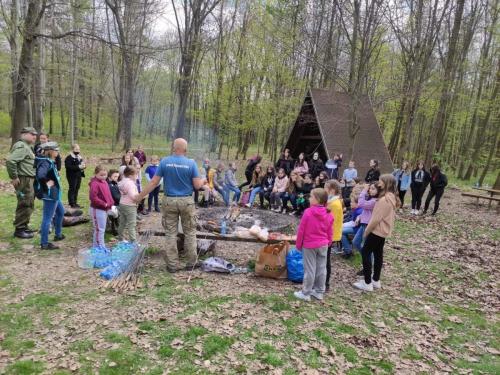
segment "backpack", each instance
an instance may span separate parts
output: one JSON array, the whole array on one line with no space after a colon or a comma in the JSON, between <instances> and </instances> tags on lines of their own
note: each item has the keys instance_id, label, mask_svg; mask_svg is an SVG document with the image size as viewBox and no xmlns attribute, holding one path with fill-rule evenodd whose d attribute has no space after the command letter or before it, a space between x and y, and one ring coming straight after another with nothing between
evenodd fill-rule
<instances>
[{"instance_id":1,"label":"backpack","mask_svg":"<svg viewBox=\"0 0 500 375\"><path fill-rule=\"evenodd\" d=\"M204 260L201 266L202 270L206 272L230 273L235 269L234 265L221 258L217 257L211 257L205 260Z\"/></svg>"}]
</instances>

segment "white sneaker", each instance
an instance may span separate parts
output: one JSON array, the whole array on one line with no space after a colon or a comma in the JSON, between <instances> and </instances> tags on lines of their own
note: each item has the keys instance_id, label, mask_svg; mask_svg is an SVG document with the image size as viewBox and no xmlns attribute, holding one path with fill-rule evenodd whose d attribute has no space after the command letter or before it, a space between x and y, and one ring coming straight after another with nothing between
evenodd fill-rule
<instances>
[{"instance_id":1,"label":"white sneaker","mask_svg":"<svg viewBox=\"0 0 500 375\"><path fill-rule=\"evenodd\" d=\"M311 297L307 295L304 295L302 291L296 291L298 292L294 292L294 296L299 299L306 301L310 301L311 299Z\"/></svg>"},{"instance_id":2,"label":"white sneaker","mask_svg":"<svg viewBox=\"0 0 500 375\"><path fill-rule=\"evenodd\" d=\"M373 280L372 282L374 290L375 289L381 289L381 283L379 279L379 281L375 281Z\"/></svg>"},{"instance_id":3,"label":"white sneaker","mask_svg":"<svg viewBox=\"0 0 500 375\"><path fill-rule=\"evenodd\" d=\"M373 290L373 283L367 284L366 284L364 280L359 280L359 281L354 283L353 286L357 288L358 289L369 292L372 292Z\"/></svg>"},{"instance_id":4,"label":"white sneaker","mask_svg":"<svg viewBox=\"0 0 500 375\"><path fill-rule=\"evenodd\" d=\"M244 207L250 208L251 207L250 203L248 203L244 205L246 206Z\"/></svg>"},{"instance_id":5,"label":"white sneaker","mask_svg":"<svg viewBox=\"0 0 500 375\"><path fill-rule=\"evenodd\" d=\"M317 300L322 301L324 297L322 293L317 293L319 292L312 291L311 294L312 297Z\"/></svg>"}]
</instances>

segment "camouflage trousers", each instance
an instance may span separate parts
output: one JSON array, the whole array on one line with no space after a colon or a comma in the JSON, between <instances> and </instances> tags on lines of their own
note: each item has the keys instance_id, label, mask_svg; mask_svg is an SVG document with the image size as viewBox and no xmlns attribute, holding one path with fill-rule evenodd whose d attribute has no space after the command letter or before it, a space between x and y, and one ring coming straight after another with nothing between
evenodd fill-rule
<instances>
[{"instance_id":1,"label":"camouflage trousers","mask_svg":"<svg viewBox=\"0 0 500 375\"><path fill-rule=\"evenodd\" d=\"M192 197L170 197L164 196L162 200L162 224L166 233L166 247L163 254L168 270L175 271L186 267L190 267L194 265L196 261L196 215L194 202ZM184 248L180 252L177 247L177 236L178 232L179 218L182 226L182 230L185 237Z\"/></svg>"},{"instance_id":2,"label":"camouflage trousers","mask_svg":"<svg viewBox=\"0 0 500 375\"><path fill-rule=\"evenodd\" d=\"M17 205L15 215L14 226L17 230L21 230L26 229L30 221L30 219L34 209L34 190L33 186L34 178L25 176L19 176L20 183L16 189Z\"/></svg>"}]
</instances>

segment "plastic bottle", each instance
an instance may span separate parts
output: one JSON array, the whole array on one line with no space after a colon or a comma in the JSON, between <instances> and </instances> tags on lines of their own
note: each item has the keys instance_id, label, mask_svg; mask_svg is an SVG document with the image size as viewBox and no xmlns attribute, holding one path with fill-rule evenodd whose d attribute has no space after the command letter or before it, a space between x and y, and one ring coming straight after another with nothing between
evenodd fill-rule
<instances>
[{"instance_id":1,"label":"plastic bottle","mask_svg":"<svg viewBox=\"0 0 500 375\"><path fill-rule=\"evenodd\" d=\"M221 223L221 233L222 235L226 235L227 233L227 224L225 220L222 220Z\"/></svg>"},{"instance_id":2,"label":"plastic bottle","mask_svg":"<svg viewBox=\"0 0 500 375\"><path fill-rule=\"evenodd\" d=\"M94 256L91 251L91 249L81 249L78 253L78 266L83 269L90 269L94 267L95 260Z\"/></svg>"},{"instance_id":3,"label":"plastic bottle","mask_svg":"<svg viewBox=\"0 0 500 375\"><path fill-rule=\"evenodd\" d=\"M127 266L127 263L122 260L115 260L109 265L101 271L100 276L107 280L108 280L112 279L118 276L122 273L123 273Z\"/></svg>"}]
</instances>

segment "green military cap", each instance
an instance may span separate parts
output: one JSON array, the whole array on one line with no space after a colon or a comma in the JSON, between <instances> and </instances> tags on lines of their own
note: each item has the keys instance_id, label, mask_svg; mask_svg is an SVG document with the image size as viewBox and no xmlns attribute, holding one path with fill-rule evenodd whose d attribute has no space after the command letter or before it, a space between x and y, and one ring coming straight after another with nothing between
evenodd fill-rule
<instances>
[{"instance_id":1,"label":"green military cap","mask_svg":"<svg viewBox=\"0 0 500 375\"><path fill-rule=\"evenodd\" d=\"M41 149L45 151L46 150L52 150L59 151L59 147L57 142L51 141L44 143L40 145Z\"/></svg>"},{"instance_id":2,"label":"green military cap","mask_svg":"<svg viewBox=\"0 0 500 375\"><path fill-rule=\"evenodd\" d=\"M37 130L33 127L25 127L21 130L21 134L26 133L30 133L34 135L38 135L38 134Z\"/></svg>"}]
</instances>

